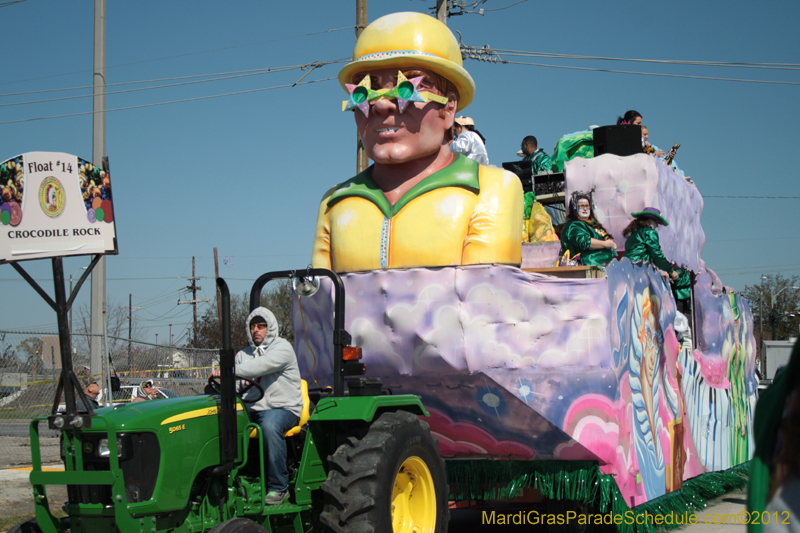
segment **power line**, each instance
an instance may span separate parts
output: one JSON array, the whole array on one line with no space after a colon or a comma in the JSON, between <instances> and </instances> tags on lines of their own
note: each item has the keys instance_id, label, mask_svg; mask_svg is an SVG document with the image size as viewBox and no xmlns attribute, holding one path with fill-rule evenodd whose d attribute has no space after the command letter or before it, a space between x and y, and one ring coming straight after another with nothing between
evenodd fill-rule
<instances>
[{"instance_id":1,"label":"power line","mask_svg":"<svg viewBox=\"0 0 800 533\"><path fill-rule=\"evenodd\" d=\"M260 44L326 33L330 33L343 30L355 28L355 26L344 27L286 37L254 42L207 50L157 58L137 61L109 66L106 67L106 70L123 66L127 66L149 62L152 62L207 53ZM0 83L0 86L13 83L19 83L69 75L91 72L94 71L89 69L64 73L26 79L9 81Z\"/></svg>"},{"instance_id":2,"label":"power line","mask_svg":"<svg viewBox=\"0 0 800 533\"><path fill-rule=\"evenodd\" d=\"M791 272L800 270L800 266L796 268L774 269L768 269L759 271L749 272L730 272L722 273L726 277L732 276L747 275L751 275L764 273L781 272Z\"/></svg>"},{"instance_id":3,"label":"power line","mask_svg":"<svg viewBox=\"0 0 800 533\"><path fill-rule=\"evenodd\" d=\"M139 317L137 320L148 322L152 322L156 321L169 319L178 317L187 312L187 308L181 308L176 305L167 311L163 314L159 316L155 316L155 314L148 311L145 311L155 318L149 318ZM177 311L174 315L168 316L171 312Z\"/></svg>"},{"instance_id":4,"label":"power line","mask_svg":"<svg viewBox=\"0 0 800 533\"><path fill-rule=\"evenodd\" d=\"M347 59L343 59L322 63L317 61L307 64L288 67L277 67L273 69L259 69L259 71L247 71L247 74L240 74L204 80L198 80L171 84L149 87L122 90L118 91L106 92L105 95L110 95L135 92L188 85L248 77L270 73L284 72L297 69L316 68L329 64L347 61ZM5 107L68 100L95 97L92 93L85 95L80 95L14 103L0 104L0 107ZM200 75L191 77L212 76L210 75ZM129 82L132 83L142 83L140 82Z\"/></svg>"},{"instance_id":5,"label":"power line","mask_svg":"<svg viewBox=\"0 0 800 533\"><path fill-rule=\"evenodd\" d=\"M153 280L171 280L190 279L185 276L168 276L166 277L135 277L113 278L106 278L110 281L130 281ZM20 282L25 281L24 279L8 278L1 278L0 282ZM37 281L48 282L53 281L52 278L42 278ZM198 279L211 279L211 276L198 276Z\"/></svg>"},{"instance_id":6,"label":"power line","mask_svg":"<svg viewBox=\"0 0 800 533\"><path fill-rule=\"evenodd\" d=\"M749 199L800 199L800 196L721 196L703 195L703 198L726 198Z\"/></svg>"},{"instance_id":7,"label":"power line","mask_svg":"<svg viewBox=\"0 0 800 533\"><path fill-rule=\"evenodd\" d=\"M568 54L562 54L539 52L530 52L492 48L491 50L498 54L526 57L534 57L564 59L572 59L614 61L647 63L704 66L735 68L752 68L782 70L800 70L800 64L766 63L736 62L702 61L674 60L665 60L611 57L601 56L591 56ZM469 49L474 47L464 47Z\"/></svg>"},{"instance_id":8,"label":"power line","mask_svg":"<svg viewBox=\"0 0 800 533\"><path fill-rule=\"evenodd\" d=\"M500 8L486 9L482 9L483 12L497 11L507 9L514 6L527 1L528 0L520 0L516 2L507 6Z\"/></svg>"},{"instance_id":9,"label":"power line","mask_svg":"<svg viewBox=\"0 0 800 533\"><path fill-rule=\"evenodd\" d=\"M783 237L761 238L735 239L716 239L706 240L705 243L730 242L755 241L761 241L784 240L793 240L797 238L793 236L788 237Z\"/></svg>"},{"instance_id":10,"label":"power line","mask_svg":"<svg viewBox=\"0 0 800 533\"><path fill-rule=\"evenodd\" d=\"M499 49L493 49L488 46L480 47L467 46L461 40L460 49L464 58L493 63L512 64L585 71L630 74L650 76L739 82L786 85L800 85L800 82L792 82L699 76L605 69L536 63L506 60L500 56L500 51L505 55L511 55L529 57L540 57L588 59L618 61L629 61L710 66L718 66L756 68L777 68L787 70L798 70L799 64L756 64L712 62L691 62L672 60L647 60L593 56L574 56L558 54L549 54Z\"/></svg>"},{"instance_id":11,"label":"power line","mask_svg":"<svg viewBox=\"0 0 800 533\"><path fill-rule=\"evenodd\" d=\"M338 80L338 77L331 77L322 79L308 81L256 89L199 97L170 101L108 109L102 112L109 112L143 108L180 103L203 100L214 98L259 92L269 90L284 88L291 88L299 85L303 85L334 80ZM62 118L86 115L94 115L94 111L83 112L60 115L23 119L0 122L0 125L25 122Z\"/></svg>"},{"instance_id":12,"label":"power line","mask_svg":"<svg viewBox=\"0 0 800 533\"><path fill-rule=\"evenodd\" d=\"M691 79L738 82L766 84L791 85L800 85L800 82L790 82L761 80L743 79L712 77L671 74L628 71L582 67L522 62L509 61L505 60L491 60L491 62L500 62L506 64L513 64L575 70L612 73L632 74L637 75ZM486 60L467 54L468 59Z\"/></svg>"},{"instance_id":13,"label":"power line","mask_svg":"<svg viewBox=\"0 0 800 533\"><path fill-rule=\"evenodd\" d=\"M157 86L106 92L105 95L109 95L165 88L209 82L226 80L247 77L270 73L275 73L298 69L307 68L309 65L298 65L296 66L259 69L245 73L235 73L229 76L224 76L216 74L197 75L171 79L180 79L215 76L223 76L204 80L198 80ZM93 94L70 96L48 99L2 104L0 106L1 107L24 105L93 97ZM161 80L146 80L148 81L126 82L112 85L126 85L144 83L150 83ZM49 91L37 91L40 92L61 91L58 89L54 89ZM65 90L78 90L76 89L62 89ZM112 84L107 84L106 87L110 86ZM93 88L89 86L87 88Z\"/></svg>"},{"instance_id":14,"label":"power line","mask_svg":"<svg viewBox=\"0 0 800 533\"><path fill-rule=\"evenodd\" d=\"M772 265L755 266L751 267L740 267L738 268L751 269L767 268L786 267L800 267L800 262L795 264ZM718 269L721 271L730 270L737 271L737 268L725 269Z\"/></svg>"}]
</instances>

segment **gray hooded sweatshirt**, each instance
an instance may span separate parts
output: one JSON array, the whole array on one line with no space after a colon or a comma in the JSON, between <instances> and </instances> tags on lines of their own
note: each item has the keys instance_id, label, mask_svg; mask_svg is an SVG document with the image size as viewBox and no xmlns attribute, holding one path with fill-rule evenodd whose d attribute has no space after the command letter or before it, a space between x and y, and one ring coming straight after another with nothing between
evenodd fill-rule
<instances>
[{"instance_id":1,"label":"gray hooded sweatshirt","mask_svg":"<svg viewBox=\"0 0 800 533\"><path fill-rule=\"evenodd\" d=\"M278 337L278 323L272 312L263 307L257 307L247 318L247 335L249 346L238 352L235 357L235 374L250 381L258 382L265 391L264 397L256 403L245 403L247 411L260 411L279 408L286 409L299 417L302 410L301 378L295 353L290 343L282 338ZM255 346L249 325L252 319L257 316L265 318L267 326L267 335L259 346ZM253 399L258 397L259 391L253 386L242 398ZM236 385L238 391L246 385L240 382Z\"/></svg>"}]
</instances>

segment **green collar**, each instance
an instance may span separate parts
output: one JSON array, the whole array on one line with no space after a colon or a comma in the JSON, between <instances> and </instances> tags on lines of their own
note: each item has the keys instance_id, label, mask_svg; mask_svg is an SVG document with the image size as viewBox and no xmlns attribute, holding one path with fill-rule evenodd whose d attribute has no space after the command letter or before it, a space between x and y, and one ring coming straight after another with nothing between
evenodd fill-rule
<instances>
[{"instance_id":1,"label":"green collar","mask_svg":"<svg viewBox=\"0 0 800 533\"><path fill-rule=\"evenodd\" d=\"M414 186L398 200L397 204L391 205L372 177L374 165L369 167L363 172L338 186L328 199L326 206L330 207L342 200L349 197L360 197L370 201L380 209L386 218L391 218L412 200L432 190L444 187L463 187L479 193L478 163L473 160L458 154L454 154L454 161L448 166L433 174Z\"/></svg>"}]
</instances>

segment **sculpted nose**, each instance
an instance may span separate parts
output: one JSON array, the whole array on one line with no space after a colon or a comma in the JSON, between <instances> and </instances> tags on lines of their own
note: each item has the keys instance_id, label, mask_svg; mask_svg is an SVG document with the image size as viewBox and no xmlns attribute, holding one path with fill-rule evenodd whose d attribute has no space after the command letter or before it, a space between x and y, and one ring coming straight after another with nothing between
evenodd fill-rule
<instances>
[{"instance_id":1,"label":"sculpted nose","mask_svg":"<svg viewBox=\"0 0 800 533\"><path fill-rule=\"evenodd\" d=\"M395 101L385 98L379 98L372 106L372 112L380 115L384 115L395 112L397 108Z\"/></svg>"}]
</instances>

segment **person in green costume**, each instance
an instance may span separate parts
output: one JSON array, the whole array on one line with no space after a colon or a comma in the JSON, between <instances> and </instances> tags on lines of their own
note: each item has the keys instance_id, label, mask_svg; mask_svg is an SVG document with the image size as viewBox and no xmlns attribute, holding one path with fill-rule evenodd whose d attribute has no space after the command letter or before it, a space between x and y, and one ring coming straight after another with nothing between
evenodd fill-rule
<instances>
[{"instance_id":1,"label":"person in green costume","mask_svg":"<svg viewBox=\"0 0 800 533\"><path fill-rule=\"evenodd\" d=\"M657 208L647 207L642 212L630 213L635 218L623 231L623 236L626 237L625 254L632 262L649 262L666 273L673 280L677 280L679 276L678 272L664 256L656 229L659 223L668 227L668 223Z\"/></svg>"},{"instance_id":2,"label":"person in green costume","mask_svg":"<svg viewBox=\"0 0 800 533\"><path fill-rule=\"evenodd\" d=\"M561 256L568 252L571 258L580 253L580 261L582 265L597 266L606 266L616 255L616 245L611 236L596 219L591 193L578 191L572 194L566 223L561 233Z\"/></svg>"},{"instance_id":3,"label":"person in green costume","mask_svg":"<svg viewBox=\"0 0 800 533\"><path fill-rule=\"evenodd\" d=\"M683 269L676 269L678 275L677 279L672 280L671 283L672 290L677 306L677 310L685 314L691 313L691 296L692 282L689 270Z\"/></svg>"},{"instance_id":4,"label":"person in green costume","mask_svg":"<svg viewBox=\"0 0 800 533\"><path fill-rule=\"evenodd\" d=\"M663 271L669 276L673 294L675 298L678 311L685 314L691 312L691 291L692 283L690 274L688 270L675 268L665 257L661 248L656 228L659 223L665 226L669 225L657 208L647 207L643 211L631 214L636 218L623 230L623 236L626 237L625 254L632 262L650 262Z\"/></svg>"}]
</instances>

